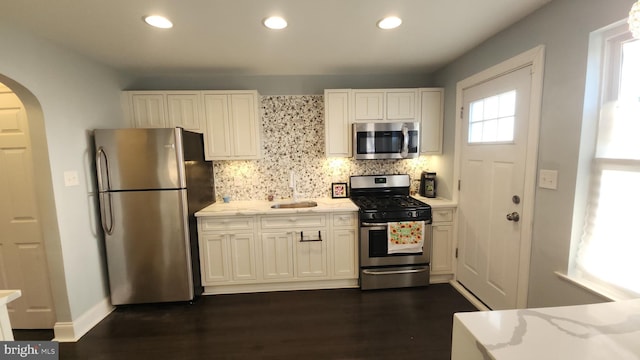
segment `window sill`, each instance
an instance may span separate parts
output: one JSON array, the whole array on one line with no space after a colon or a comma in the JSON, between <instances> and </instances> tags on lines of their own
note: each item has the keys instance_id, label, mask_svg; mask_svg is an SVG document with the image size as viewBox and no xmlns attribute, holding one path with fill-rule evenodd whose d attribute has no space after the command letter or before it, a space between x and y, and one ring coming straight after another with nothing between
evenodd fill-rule
<instances>
[{"instance_id":1,"label":"window sill","mask_svg":"<svg viewBox=\"0 0 640 360\"><path fill-rule=\"evenodd\" d=\"M620 301L634 299L634 297L629 296L619 293L612 291L600 285L590 281L572 276L556 271L555 274L560 278L572 284L606 300L611 301Z\"/></svg>"}]
</instances>

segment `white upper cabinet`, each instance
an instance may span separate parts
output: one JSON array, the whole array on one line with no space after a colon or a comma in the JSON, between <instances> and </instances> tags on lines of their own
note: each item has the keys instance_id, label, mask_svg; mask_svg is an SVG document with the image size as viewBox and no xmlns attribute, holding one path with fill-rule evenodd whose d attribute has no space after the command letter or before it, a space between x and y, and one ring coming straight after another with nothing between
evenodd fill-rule
<instances>
[{"instance_id":1,"label":"white upper cabinet","mask_svg":"<svg viewBox=\"0 0 640 360\"><path fill-rule=\"evenodd\" d=\"M385 95L384 90L353 90L355 113L355 120L361 121L384 120L384 107Z\"/></svg>"},{"instance_id":2,"label":"white upper cabinet","mask_svg":"<svg viewBox=\"0 0 640 360\"><path fill-rule=\"evenodd\" d=\"M385 89L367 90L355 89L353 93L355 113L354 120L358 122L367 121L417 121L418 107L418 89Z\"/></svg>"},{"instance_id":3,"label":"white upper cabinet","mask_svg":"<svg viewBox=\"0 0 640 360\"><path fill-rule=\"evenodd\" d=\"M407 89L403 90L399 89L386 90L386 120L391 121L416 121L418 118L418 100L417 102L418 92L416 89Z\"/></svg>"},{"instance_id":4,"label":"white upper cabinet","mask_svg":"<svg viewBox=\"0 0 640 360\"><path fill-rule=\"evenodd\" d=\"M125 97L126 104L125 108L130 117L130 121L133 127L140 128L160 128L181 127L189 131L202 132L200 108L201 108L200 94L196 91L127 91Z\"/></svg>"},{"instance_id":5,"label":"white upper cabinet","mask_svg":"<svg viewBox=\"0 0 640 360\"><path fill-rule=\"evenodd\" d=\"M420 106L421 140L420 152L425 155L442 153L443 123L443 113L444 91L442 88L421 88L419 91Z\"/></svg>"},{"instance_id":6,"label":"white upper cabinet","mask_svg":"<svg viewBox=\"0 0 640 360\"><path fill-rule=\"evenodd\" d=\"M205 148L205 159L210 160L248 160L260 158L261 153L259 101L259 94L254 90L230 91L161 91L129 91L123 92L122 100L125 112L133 128L162 128L181 127L187 130L204 134Z\"/></svg>"},{"instance_id":7,"label":"white upper cabinet","mask_svg":"<svg viewBox=\"0 0 640 360\"><path fill-rule=\"evenodd\" d=\"M352 157L352 124L358 122L373 122L377 121L396 122L419 122L421 135L420 153L425 155L442 154L444 89L440 88L421 88L419 89L327 89L324 94L325 108L325 156L330 157Z\"/></svg>"},{"instance_id":8,"label":"white upper cabinet","mask_svg":"<svg viewBox=\"0 0 640 360\"><path fill-rule=\"evenodd\" d=\"M132 125L138 128L143 128L166 127L166 107L164 94L130 93Z\"/></svg>"},{"instance_id":9,"label":"white upper cabinet","mask_svg":"<svg viewBox=\"0 0 640 360\"><path fill-rule=\"evenodd\" d=\"M225 160L256 159L260 158L260 130L258 106L258 91L203 91L204 110L206 158L212 160Z\"/></svg>"},{"instance_id":10,"label":"white upper cabinet","mask_svg":"<svg viewBox=\"0 0 640 360\"><path fill-rule=\"evenodd\" d=\"M205 130L201 123L201 98L199 93L168 93L167 95L168 122L167 120L168 127L181 127L187 130L201 133Z\"/></svg>"},{"instance_id":11,"label":"white upper cabinet","mask_svg":"<svg viewBox=\"0 0 640 360\"><path fill-rule=\"evenodd\" d=\"M325 155L328 157L350 157L352 153L351 145L350 112L350 90L346 89L342 89L332 90L328 89L324 91L325 109Z\"/></svg>"}]
</instances>

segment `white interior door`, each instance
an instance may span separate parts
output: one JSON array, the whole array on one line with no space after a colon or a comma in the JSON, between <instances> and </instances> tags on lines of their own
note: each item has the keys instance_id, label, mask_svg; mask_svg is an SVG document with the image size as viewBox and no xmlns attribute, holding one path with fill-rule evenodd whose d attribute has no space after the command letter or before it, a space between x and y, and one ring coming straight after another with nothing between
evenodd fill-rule
<instances>
[{"instance_id":1,"label":"white interior door","mask_svg":"<svg viewBox=\"0 0 640 360\"><path fill-rule=\"evenodd\" d=\"M0 289L20 289L23 296L8 305L12 328L53 328L55 317L45 252L39 219L33 179L31 149L26 115L22 104L16 95L0 83Z\"/></svg>"},{"instance_id":2,"label":"white interior door","mask_svg":"<svg viewBox=\"0 0 640 360\"><path fill-rule=\"evenodd\" d=\"M516 308L522 236L522 216L524 203L533 199L525 199L525 177L528 143L528 124L529 120L532 66L528 66L464 89L462 93L463 112L462 116L459 205L459 229L458 233L459 249L457 280L491 309L505 309Z\"/></svg>"}]
</instances>

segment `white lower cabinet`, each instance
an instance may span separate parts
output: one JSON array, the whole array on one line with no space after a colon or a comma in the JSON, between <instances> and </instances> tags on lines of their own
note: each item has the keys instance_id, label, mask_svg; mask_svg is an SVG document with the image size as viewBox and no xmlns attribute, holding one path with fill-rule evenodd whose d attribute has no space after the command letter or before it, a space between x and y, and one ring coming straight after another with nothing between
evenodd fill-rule
<instances>
[{"instance_id":1,"label":"white lower cabinet","mask_svg":"<svg viewBox=\"0 0 640 360\"><path fill-rule=\"evenodd\" d=\"M294 233L296 252L296 275L301 278L310 277L327 277L327 237L326 230L307 229L302 231Z\"/></svg>"},{"instance_id":2,"label":"white lower cabinet","mask_svg":"<svg viewBox=\"0 0 640 360\"><path fill-rule=\"evenodd\" d=\"M220 234L207 234L199 237L199 245L201 249L200 253L201 263L201 272L203 284L213 284L230 281L230 275L228 263L229 258L228 247L228 235Z\"/></svg>"},{"instance_id":3,"label":"white lower cabinet","mask_svg":"<svg viewBox=\"0 0 640 360\"><path fill-rule=\"evenodd\" d=\"M357 287L358 270L357 245L357 214L353 212L342 212L338 213L298 214L272 216L268 215L227 217L218 216L198 218L202 281L206 293L220 293L348 287Z\"/></svg>"},{"instance_id":4,"label":"white lower cabinet","mask_svg":"<svg viewBox=\"0 0 640 360\"><path fill-rule=\"evenodd\" d=\"M255 281L257 277L255 251L256 246L255 239L253 218L242 217L234 218L221 218L217 220L210 218L199 220L199 237L201 272L203 285L208 285L239 281L243 282L250 281Z\"/></svg>"},{"instance_id":5,"label":"white lower cabinet","mask_svg":"<svg viewBox=\"0 0 640 360\"><path fill-rule=\"evenodd\" d=\"M432 246L431 269L431 283L447 282L453 278L454 268L454 257L455 253L454 244L454 208L433 208L432 213L433 220L432 227Z\"/></svg>"},{"instance_id":6,"label":"white lower cabinet","mask_svg":"<svg viewBox=\"0 0 640 360\"><path fill-rule=\"evenodd\" d=\"M336 213L332 214L332 251L331 255L332 263L332 276L335 278L350 279L359 277L358 271L359 265L358 260L357 213Z\"/></svg>"},{"instance_id":7,"label":"white lower cabinet","mask_svg":"<svg viewBox=\"0 0 640 360\"><path fill-rule=\"evenodd\" d=\"M264 279L292 279L294 276L293 253L292 248L292 238L289 232L284 231L280 232L269 231L261 234L262 261L263 265L262 272Z\"/></svg>"}]
</instances>

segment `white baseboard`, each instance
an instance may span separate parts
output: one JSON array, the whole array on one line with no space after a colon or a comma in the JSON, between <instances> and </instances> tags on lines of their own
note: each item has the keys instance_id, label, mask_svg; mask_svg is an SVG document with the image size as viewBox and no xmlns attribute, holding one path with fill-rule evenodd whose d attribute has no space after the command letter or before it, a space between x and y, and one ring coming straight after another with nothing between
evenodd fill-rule
<instances>
[{"instance_id":1,"label":"white baseboard","mask_svg":"<svg viewBox=\"0 0 640 360\"><path fill-rule=\"evenodd\" d=\"M464 297L473 305L479 310L482 311L487 311L491 310L478 299L458 282L456 280L452 280L451 279L450 284L452 286Z\"/></svg>"},{"instance_id":2,"label":"white baseboard","mask_svg":"<svg viewBox=\"0 0 640 360\"><path fill-rule=\"evenodd\" d=\"M112 312L115 308L110 302L110 298L105 298L72 322L56 322L54 326L54 337L53 341L62 342L76 342L85 334Z\"/></svg>"},{"instance_id":3,"label":"white baseboard","mask_svg":"<svg viewBox=\"0 0 640 360\"><path fill-rule=\"evenodd\" d=\"M212 286L205 286L203 295L235 294L240 293L253 293L260 292L283 291L310 290L349 288L359 288L358 279L343 279L339 280L320 280L298 281L284 282L262 283L228 285Z\"/></svg>"}]
</instances>

